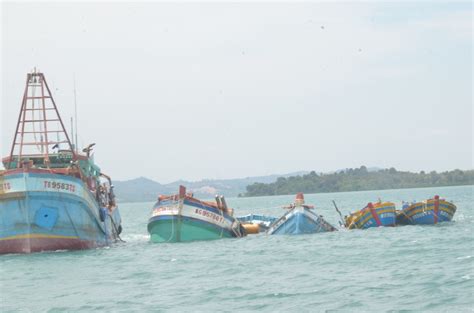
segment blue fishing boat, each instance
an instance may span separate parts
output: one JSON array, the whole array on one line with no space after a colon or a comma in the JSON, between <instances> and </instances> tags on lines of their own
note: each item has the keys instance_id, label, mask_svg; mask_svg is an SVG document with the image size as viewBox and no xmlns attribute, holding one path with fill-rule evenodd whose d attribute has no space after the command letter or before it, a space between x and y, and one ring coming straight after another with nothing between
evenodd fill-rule
<instances>
[{"instance_id":1,"label":"blue fishing boat","mask_svg":"<svg viewBox=\"0 0 474 313\"><path fill-rule=\"evenodd\" d=\"M294 203L283 208L288 210L284 215L269 226L267 233L271 235L278 234L287 234L292 235L303 234L318 233L323 232L336 231L337 229L324 220L322 216L315 213L314 206L304 204L304 197L303 193L298 193Z\"/></svg>"},{"instance_id":2,"label":"blue fishing boat","mask_svg":"<svg viewBox=\"0 0 474 313\"><path fill-rule=\"evenodd\" d=\"M394 203L390 202L382 202L380 201L376 203L370 203L364 208L345 217L345 227L349 229L365 229L373 227L388 226L395 226L396 218L396 211Z\"/></svg>"},{"instance_id":3,"label":"blue fishing boat","mask_svg":"<svg viewBox=\"0 0 474 313\"><path fill-rule=\"evenodd\" d=\"M426 201L412 203L400 211L397 211L397 225L433 225L438 223L451 221L456 211L456 206L452 203L445 200L436 195L434 198L425 200Z\"/></svg>"},{"instance_id":4,"label":"blue fishing boat","mask_svg":"<svg viewBox=\"0 0 474 313\"><path fill-rule=\"evenodd\" d=\"M180 185L179 194L168 196L160 196L157 203L153 207L152 213L147 226L151 241L156 243L169 242L183 242L199 240L207 240L223 238L240 237L245 236L245 231L239 221L233 217L233 210L228 208L224 197L220 196L216 196L216 202L211 202L199 200L193 197L192 193L186 193L186 188Z\"/></svg>"},{"instance_id":5,"label":"blue fishing boat","mask_svg":"<svg viewBox=\"0 0 474 313\"><path fill-rule=\"evenodd\" d=\"M94 248L108 245L118 239L121 231L121 220L110 177L102 173L100 169L94 162L91 154L93 143L83 150L84 154L80 154L70 140L43 74L35 71L27 75L27 81L10 155L2 160L5 170L0 173L0 253L26 253L56 250L72 250Z\"/></svg>"},{"instance_id":6,"label":"blue fishing boat","mask_svg":"<svg viewBox=\"0 0 474 313\"><path fill-rule=\"evenodd\" d=\"M268 231L270 225L278 219L275 217L263 215L255 214L248 214L248 215L237 217L237 218L242 224L245 229L247 234L254 234Z\"/></svg>"}]
</instances>

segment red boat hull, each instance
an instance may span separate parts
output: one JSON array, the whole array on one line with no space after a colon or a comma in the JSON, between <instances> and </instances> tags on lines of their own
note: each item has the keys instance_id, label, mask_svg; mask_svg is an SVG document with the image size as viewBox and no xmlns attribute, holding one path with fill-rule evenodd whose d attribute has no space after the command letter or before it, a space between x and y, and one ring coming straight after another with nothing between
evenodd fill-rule
<instances>
[{"instance_id":1,"label":"red boat hull","mask_svg":"<svg viewBox=\"0 0 474 313\"><path fill-rule=\"evenodd\" d=\"M98 247L97 242L91 241L86 241L75 238L57 238L22 236L24 238L13 238L11 239L7 238L0 240L0 254L13 253L30 253L46 251L69 250L78 250L89 249Z\"/></svg>"}]
</instances>

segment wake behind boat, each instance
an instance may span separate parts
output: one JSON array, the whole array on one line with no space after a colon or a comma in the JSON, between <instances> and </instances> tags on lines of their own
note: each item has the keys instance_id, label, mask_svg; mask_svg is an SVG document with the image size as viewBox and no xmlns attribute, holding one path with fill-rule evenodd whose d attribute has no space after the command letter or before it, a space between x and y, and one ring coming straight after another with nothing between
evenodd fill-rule
<instances>
[{"instance_id":1,"label":"wake behind boat","mask_svg":"<svg viewBox=\"0 0 474 313\"><path fill-rule=\"evenodd\" d=\"M202 201L194 198L192 194L187 194L185 186L180 186L179 190L179 194L170 196L160 196L152 211L152 215L148 223L148 230L152 242L182 242L198 240L207 240L223 238L240 237L244 236L245 232L241 224L237 219L233 217L233 210L227 207L224 197L220 197L216 196L216 202L212 202Z\"/></svg>"},{"instance_id":2,"label":"wake behind boat","mask_svg":"<svg viewBox=\"0 0 474 313\"><path fill-rule=\"evenodd\" d=\"M276 234L288 234L293 235L325 232L332 231L336 231L337 229L324 220L323 216L317 215L314 211L314 206L304 204L304 197L303 193L297 193L295 203L283 208L288 210L283 216L270 225L267 233L271 235Z\"/></svg>"},{"instance_id":3,"label":"wake behind boat","mask_svg":"<svg viewBox=\"0 0 474 313\"><path fill-rule=\"evenodd\" d=\"M6 170L0 173L0 253L25 253L56 250L72 250L92 248L108 245L117 239L121 230L121 220L110 178L101 172L100 168L95 164L91 155L92 144L82 151L86 154L79 154L70 140L43 74L36 71L27 75L26 86L10 155L2 160Z\"/></svg>"}]
</instances>

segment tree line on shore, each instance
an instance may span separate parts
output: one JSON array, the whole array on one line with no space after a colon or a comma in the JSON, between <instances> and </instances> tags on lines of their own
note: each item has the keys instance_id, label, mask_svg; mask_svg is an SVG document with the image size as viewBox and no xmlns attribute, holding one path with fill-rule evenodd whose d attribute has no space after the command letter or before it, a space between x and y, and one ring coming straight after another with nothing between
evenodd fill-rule
<instances>
[{"instance_id":1,"label":"tree line on shore","mask_svg":"<svg viewBox=\"0 0 474 313\"><path fill-rule=\"evenodd\" d=\"M246 193L238 195L246 197L294 194L298 192L310 193L354 191L429 187L465 185L470 185L474 184L474 170L469 170L463 171L458 169L450 171L440 172L433 171L426 173L423 171L416 173L404 171L398 171L394 168L369 171L364 165L359 168L348 169L328 174L319 174L312 170L309 174L286 177L279 177L276 182L270 183L256 183L246 186Z\"/></svg>"}]
</instances>

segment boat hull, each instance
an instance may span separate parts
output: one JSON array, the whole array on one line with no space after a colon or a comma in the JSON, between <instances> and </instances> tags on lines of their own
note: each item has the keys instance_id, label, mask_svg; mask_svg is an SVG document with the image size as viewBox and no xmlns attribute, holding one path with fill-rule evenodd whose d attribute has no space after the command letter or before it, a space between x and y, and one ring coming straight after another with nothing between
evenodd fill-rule
<instances>
[{"instance_id":1,"label":"boat hull","mask_svg":"<svg viewBox=\"0 0 474 313\"><path fill-rule=\"evenodd\" d=\"M319 216L309 209L302 207L297 207L292 209L271 225L268 230L267 233L271 235L293 235L317 233L333 231L338 230L328 223L320 216Z\"/></svg>"},{"instance_id":2,"label":"boat hull","mask_svg":"<svg viewBox=\"0 0 474 313\"><path fill-rule=\"evenodd\" d=\"M380 203L374 204L373 209L366 208L362 210L352 214L347 218L346 223L346 227L350 229L366 229L374 227L387 226L396 226L396 212L395 205L389 201L384 203Z\"/></svg>"},{"instance_id":3,"label":"boat hull","mask_svg":"<svg viewBox=\"0 0 474 313\"><path fill-rule=\"evenodd\" d=\"M456 206L450 202L444 200L440 200L438 205L436 208L436 203L434 199L431 199L426 201L415 203L404 209L397 214L397 224L402 225L432 225L443 222L448 222L452 220L456 211Z\"/></svg>"},{"instance_id":4,"label":"boat hull","mask_svg":"<svg viewBox=\"0 0 474 313\"><path fill-rule=\"evenodd\" d=\"M271 224L275 222L275 221L279 219L275 217L256 214L248 214L248 215L237 217L238 220L242 223L243 223L244 227L247 230L253 231L254 234L255 232L255 227L259 228L258 229L258 233L262 232L266 232L269 228Z\"/></svg>"},{"instance_id":5,"label":"boat hull","mask_svg":"<svg viewBox=\"0 0 474 313\"><path fill-rule=\"evenodd\" d=\"M0 193L0 253L28 253L44 251L67 250L79 250L105 246L112 242L118 234L120 225L120 216L117 209L108 213L105 208L101 208L106 218L102 222L100 218L100 208L90 192L85 187L81 180L63 175L43 173L22 173L3 176L2 181L3 188ZM51 186L54 181L54 188Z\"/></svg>"},{"instance_id":6,"label":"boat hull","mask_svg":"<svg viewBox=\"0 0 474 313\"><path fill-rule=\"evenodd\" d=\"M17 253L30 253L48 251L71 250L79 250L95 248L99 246L95 242L82 240L75 238L71 238L45 234L25 234L3 239L0 245L0 254Z\"/></svg>"},{"instance_id":7,"label":"boat hull","mask_svg":"<svg viewBox=\"0 0 474 313\"><path fill-rule=\"evenodd\" d=\"M196 202L187 200L161 202L156 204L151 217L148 223L148 231L150 235L150 240L155 243L172 242L183 242L203 240L211 240L223 238L241 237L243 235L240 223L235 219L229 215L215 208L204 205L200 202Z\"/></svg>"},{"instance_id":8,"label":"boat hull","mask_svg":"<svg viewBox=\"0 0 474 313\"><path fill-rule=\"evenodd\" d=\"M150 221L148 228L150 235L150 240L155 243L170 242L183 242L205 240L211 240L223 238L229 238L233 237L232 232L221 227L217 227L210 223L204 222L200 220L182 216L169 216L168 218L162 217Z\"/></svg>"}]
</instances>

